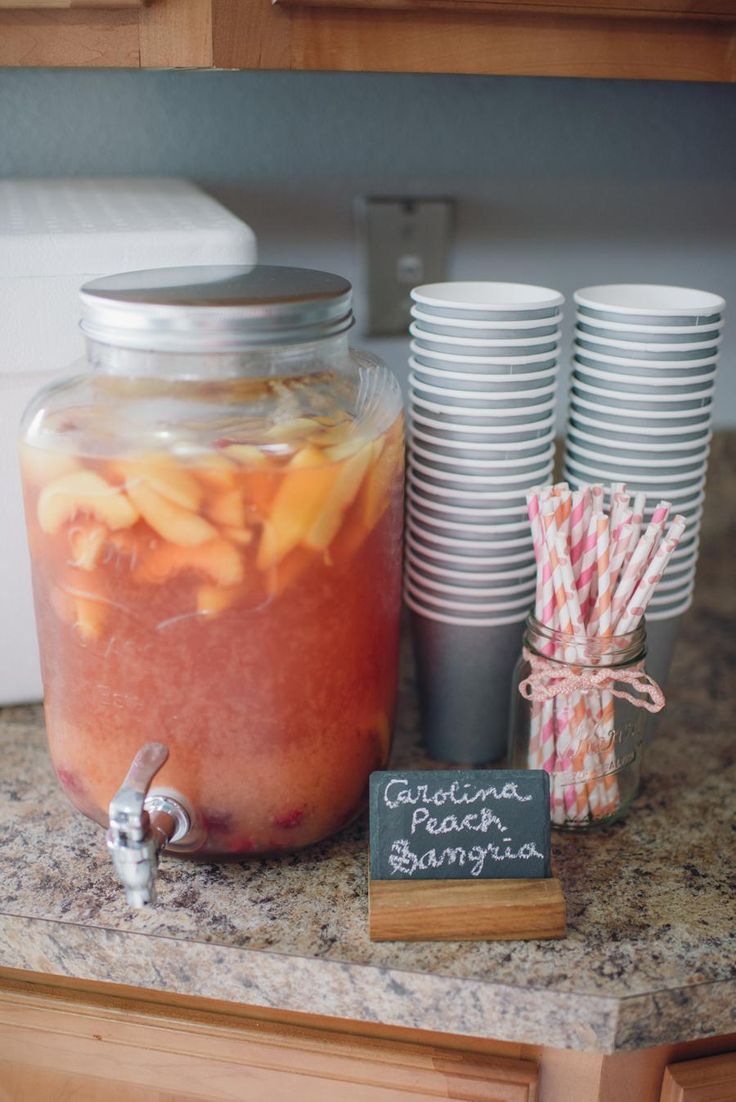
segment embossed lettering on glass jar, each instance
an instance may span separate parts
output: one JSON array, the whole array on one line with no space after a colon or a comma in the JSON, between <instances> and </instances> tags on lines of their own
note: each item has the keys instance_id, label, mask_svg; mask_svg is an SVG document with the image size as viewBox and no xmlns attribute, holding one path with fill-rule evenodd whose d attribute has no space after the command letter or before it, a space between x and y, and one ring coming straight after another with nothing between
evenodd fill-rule
<instances>
[{"instance_id":1,"label":"embossed lettering on glass jar","mask_svg":"<svg viewBox=\"0 0 736 1102\"><path fill-rule=\"evenodd\" d=\"M550 777L551 821L558 828L576 830L607 825L622 817L639 788L647 716L665 705L661 690L645 672L646 635L644 622L628 635L591 638L575 636L546 627L531 616L527 620L522 653L513 680L510 756L513 767L545 769Z\"/></svg>"},{"instance_id":2,"label":"embossed lettering on glass jar","mask_svg":"<svg viewBox=\"0 0 736 1102\"><path fill-rule=\"evenodd\" d=\"M402 522L403 424L399 386L380 362L349 350L346 336L352 320L350 283L327 273L257 266L249 268L193 268L131 273L89 283L81 293L88 357L70 377L40 393L25 416L21 450L50 751L60 782L76 808L105 825L109 803L143 744L164 743L169 753L153 750L143 760L159 769L152 795L179 801L192 828L173 848L212 857L275 853L311 844L351 821L363 804L369 774L387 763L396 687Z\"/></svg>"}]
</instances>

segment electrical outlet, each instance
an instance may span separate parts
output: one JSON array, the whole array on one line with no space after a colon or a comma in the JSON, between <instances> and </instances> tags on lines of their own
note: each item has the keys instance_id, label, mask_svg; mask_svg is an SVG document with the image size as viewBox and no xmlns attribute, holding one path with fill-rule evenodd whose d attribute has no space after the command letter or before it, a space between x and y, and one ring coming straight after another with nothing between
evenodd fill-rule
<instances>
[{"instance_id":1,"label":"electrical outlet","mask_svg":"<svg viewBox=\"0 0 736 1102\"><path fill-rule=\"evenodd\" d=\"M410 290L419 284L441 281L446 278L453 219L453 202L445 198L368 197L357 200L358 245L363 276L363 329L366 335L385 335L406 334L410 320Z\"/></svg>"}]
</instances>

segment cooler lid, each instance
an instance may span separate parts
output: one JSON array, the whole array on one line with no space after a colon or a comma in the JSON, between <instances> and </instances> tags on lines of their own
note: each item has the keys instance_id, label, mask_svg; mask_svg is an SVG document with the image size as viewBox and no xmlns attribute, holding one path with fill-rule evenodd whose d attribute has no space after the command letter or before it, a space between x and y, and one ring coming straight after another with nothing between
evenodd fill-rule
<instances>
[{"instance_id":1,"label":"cooler lid","mask_svg":"<svg viewBox=\"0 0 736 1102\"><path fill-rule=\"evenodd\" d=\"M159 267L163 257L170 266L196 264L213 259L213 249L222 249L222 263L241 263L255 259L255 237L250 227L194 185L182 179L112 178L108 179L0 180L0 278L71 276L89 277L112 271Z\"/></svg>"}]
</instances>

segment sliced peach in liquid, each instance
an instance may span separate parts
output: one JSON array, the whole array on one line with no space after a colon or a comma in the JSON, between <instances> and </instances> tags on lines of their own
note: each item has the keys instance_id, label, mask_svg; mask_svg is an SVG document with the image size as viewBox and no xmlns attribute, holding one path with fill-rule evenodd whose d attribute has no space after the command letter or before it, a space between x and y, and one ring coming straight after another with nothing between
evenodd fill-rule
<instances>
[{"instance_id":1,"label":"sliced peach in liquid","mask_svg":"<svg viewBox=\"0 0 736 1102\"><path fill-rule=\"evenodd\" d=\"M217 538L196 547L184 547L167 543L161 544L147 555L136 570L136 580L160 585L184 571L190 571L208 578L214 585L226 587L238 585L243 579L244 574L242 560L236 548L227 540Z\"/></svg>"},{"instance_id":2,"label":"sliced peach in liquid","mask_svg":"<svg viewBox=\"0 0 736 1102\"><path fill-rule=\"evenodd\" d=\"M146 484L157 494L181 508L196 512L201 504L203 492L197 480L172 457L167 455L151 455L115 464L121 471L128 487L141 482Z\"/></svg>"},{"instance_id":3,"label":"sliced peach in liquid","mask_svg":"<svg viewBox=\"0 0 736 1102\"><path fill-rule=\"evenodd\" d=\"M218 532L210 523L196 513L183 508L157 493L144 481L129 484L128 492L147 524L162 537L177 546L188 547L198 546L216 537Z\"/></svg>"},{"instance_id":4,"label":"sliced peach in liquid","mask_svg":"<svg viewBox=\"0 0 736 1102\"><path fill-rule=\"evenodd\" d=\"M317 522L339 474L339 467L326 461L324 452L310 445L305 445L279 474L279 485L268 519L264 523L257 558L257 566L263 570L276 565L305 538Z\"/></svg>"},{"instance_id":5,"label":"sliced peach in liquid","mask_svg":"<svg viewBox=\"0 0 736 1102\"><path fill-rule=\"evenodd\" d=\"M78 470L66 474L46 485L39 495L37 506L37 514L40 528L48 534L53 534L64 524L81 515L93 516L112 530L129 527L137 521L139 514L129 497L118 488L111 485L95 472L88 470Z\"/></svg>"},{"instance_id":6,"label":"sliced peach in liquid","mask_svg":"<svg viewBox=\"0 0 736 1102\"><path fill-rule=\"evenodd\" d=\"M214 495L207 504L205 510L208 518L216 524L237 529L245 529L246 519L245 505L241 491L237 489L223 491Z\"/></svg>"},{"instance_id":7,"label":"sliced peach in liquid","mask_svg":"<svg viewBox=\"0 0 736 1102\"><path fill-rule=\"evenodd\" d=\"M234 486L236 477L238 473L238 465L235 460L220 452L216 451L197 457L196 465L191 468L191 474L206 486L218 489L230 489Z\"/></svg>"},{"instance_id":8,"label":"sliced peach in liquid","mask_svg":"<svg viewBox=\"0 0 736 1102\"><path fill-rule=\"evenodd\" d=\"M108 530L104 525L94 522L89 522L85 524L76 525L69 529L68 536L72 565L88 571L94 570L102 558L109 534Z\"/></svg>"},{"instance_id":9,"label":"sliced peach in liquid","mask_svg":"<svg viewBox=\"0 0 736 1102\"><path fill-rule=\"evenodd\" d=\"M262 467L268 464L268 456L260 449L254 445L242 444L235 443L226 446L224 450L227 456L231 458L239 464L243 466L254 467Z\"/></svg>"},{"instance_id":10,"label":"sliced peach in liquid","mask_svg":"<svg viewBox=\"0 0 736 1102\"><path fill-rule=\"evenodd\" d=\"M375 447L374 442L370 442L341 462L338 475L317 520L303 539L304 545L314 550L326 550L338 532L346 512L354 500L373 458Z\"/></svg>"}]
</instances>

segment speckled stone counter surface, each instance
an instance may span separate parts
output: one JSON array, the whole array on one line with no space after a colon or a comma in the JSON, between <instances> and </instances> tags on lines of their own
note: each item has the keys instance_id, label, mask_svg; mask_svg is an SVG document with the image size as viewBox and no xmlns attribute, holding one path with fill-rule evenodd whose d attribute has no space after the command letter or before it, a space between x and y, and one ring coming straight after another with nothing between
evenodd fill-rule
<instances>
[{"instance_id":1,"label":"speckled stone counter surface","mask_svg":"<svg viewBox=\"0 0 736 1102\"><path fill-rule=\"evenodd\" d=\"M102 830L73 813L55 782L46 752L40 708L19 708L0 711L0 966L131 985L246 1004L506 1040L611 1052L726 1033L736 1029L736 912L733 885L735 594L733 565L736 542L736 435L719 438L713 462L695 609L690 614L675 658L667 710L650 749L642 792L625 822L593 837L558 837L553 845L568 904L568 937L560 942L372 944L367 935L367 830L365 822L309 852L285 860L213 866L162 859L159 906L147 913L128 912L108 862ZM423 767L409 655L405 660L394 765Z\"/></svg>"}]
</instances>

